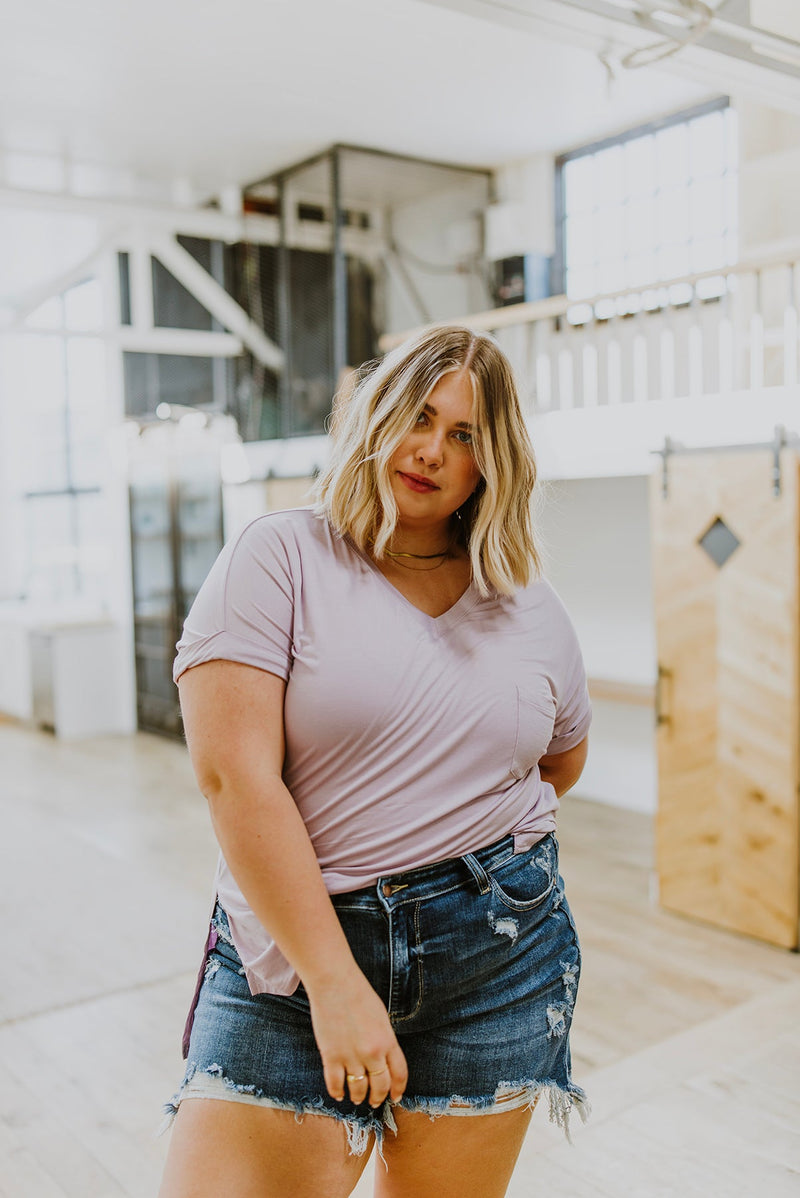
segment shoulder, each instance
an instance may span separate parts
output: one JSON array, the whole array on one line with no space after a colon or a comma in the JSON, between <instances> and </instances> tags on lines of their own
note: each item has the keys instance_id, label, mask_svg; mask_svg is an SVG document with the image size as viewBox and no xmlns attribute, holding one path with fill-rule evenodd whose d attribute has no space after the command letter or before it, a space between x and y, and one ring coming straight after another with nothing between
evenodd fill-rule
<instances>
[{"instance_id":1,"label":"shoulder","mask_svg":"<svg viewBox=\"0 0 800 1198\"><path fill-rule=\"evenodd\" d=\"M238 553L258 555L262 553L273 554L277 551L304 553L321 547L330 540L331 531L326 519L309 507L283 510L267 513L251 521L237 533L230 543L232 556Z\"/></svg>"},{"instance_id":2,"label":"shoulder","mask_svg":"<svg viewBox=\"0 0 800 1198\"><path fill-rule=\"evenodd\" d=\"M565 606L554 588L547 578L539 574L526 586L520 588L506 599L507 605L523 619L527 614L534 618L540 618L544 614L556 619L568 619Z\"/></svg>"}]
</instances>

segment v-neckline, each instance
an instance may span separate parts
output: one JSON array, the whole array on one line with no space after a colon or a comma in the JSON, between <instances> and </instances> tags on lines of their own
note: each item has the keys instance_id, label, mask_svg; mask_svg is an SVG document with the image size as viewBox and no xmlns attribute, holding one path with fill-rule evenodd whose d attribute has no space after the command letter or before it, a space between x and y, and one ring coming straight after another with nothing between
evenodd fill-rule
<instances>
[{"instance_id":1,"label":"v-neckline","mask_svg":"<svg viewBox=\"0 0 800 1198\"><path fill-rule=\"evenodd\" d=\"M348 537L348 543L353 551L386 588L394 595L399 602L419 619L428 629L440 634L451 627L478 602L480 595L471 578L464 591L451 606L438 616L432 616L406 597L382 572L368 554L362 552Z\"/></svg>"}]
</instances>

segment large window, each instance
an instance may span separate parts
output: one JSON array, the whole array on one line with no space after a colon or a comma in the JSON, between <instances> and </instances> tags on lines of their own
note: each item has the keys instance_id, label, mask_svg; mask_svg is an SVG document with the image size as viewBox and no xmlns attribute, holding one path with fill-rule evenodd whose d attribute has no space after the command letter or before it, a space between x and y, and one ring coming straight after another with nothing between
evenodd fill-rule
<instances>
[{"instance_id":1,"label":"large window","mask_svg":"<svg viewBox=\"0 0 800 1198\"><path fill-rule=\"evenodd\" d=\"M101 492L105 478L105 434L108 420L105 346L102 336L102 295L99 281L91 279L48 301L28 320L29 328L38 329L8 337L6 345L19 465L17 475L22 497L26 555L23 584L28 597L48 599L84 598L103 599L106 589L108 517Z\"/></svg>"},{"instance_id":2,"label":"large window","mask_svg":"<svg viewBox=\"0 0 800 1198\"><path fill-rule=\"evenodd\" d=\"M737 180L737 144L734 112L723 99L564 155L557 162L558 256L561 288L571 299L580 300L635 289L646 290L661 282L724 267L736 261L738 241ZM596 317L610 316L620 309L618 302L606 301L594 307ZM655 290L645 306L661 306Z\"/></svg>"}]
</instances>

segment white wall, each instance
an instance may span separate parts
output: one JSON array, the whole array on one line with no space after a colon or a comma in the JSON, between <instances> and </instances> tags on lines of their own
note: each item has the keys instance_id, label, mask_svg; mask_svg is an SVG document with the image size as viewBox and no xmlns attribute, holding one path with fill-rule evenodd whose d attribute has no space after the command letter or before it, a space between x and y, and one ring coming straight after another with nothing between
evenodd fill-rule
<instances>
[{"instance_id":1,"label":"white wall","mask_svg":"<svg viewBox=\"0 0 800 1198\"><path fill-rule=\"evenodd\" d=\"M487 211L487 258L494 260L521 254L534 253L551 256L555 253L555 214L554 210L555 164L553 156L540 154L507 165L499 169L495 178L496 203Z\"/></svg>"},{"instance_id":2,"label":"white wall","mask_svg":"<svg viewBox=\"0 0 800 1198\"><path fill-rule=\"evenodd\" d=\"M738 114L740 161L740 245L743 256L779 243L800 238L800 117L737 98L735 105Z\"/></svg>"},{"instance_id":3,"label":"white wall","mask_svg":"<svg viewBox=\"0 0 800 1198\"><path fill-rule=\"evenodd\" d=\"M647 477L636 476L624 478L582 479L545 482L537 524L547 574L568 609L581 642L588 676L637 683L653 683L657 671L651 576ZM657 805L654 713L652 708L599 700L595 703L589 762L575 793L583 797L651 813Z\"/></svg>"},{"instance_id":4,"label":"white wall","mask_svg":"<svg viewBox=\"0 0 800 1198\"><path fill-rule=\"evenodd\" d=\"M444 189L420 200L392 208L392 231L398 245L415 257L434 266L457 264L482 251L482 227L488 189L483 179L466 177L458 187ZM454 319L491 306L488 292L479 275L472 271L444 271L426 269L409 256L404 261L405 268L423 298L433 320ZM384 299L386 332L398 332L419 326L424 321L398 271L389 267Z\"/></svg>"}]
</instances>

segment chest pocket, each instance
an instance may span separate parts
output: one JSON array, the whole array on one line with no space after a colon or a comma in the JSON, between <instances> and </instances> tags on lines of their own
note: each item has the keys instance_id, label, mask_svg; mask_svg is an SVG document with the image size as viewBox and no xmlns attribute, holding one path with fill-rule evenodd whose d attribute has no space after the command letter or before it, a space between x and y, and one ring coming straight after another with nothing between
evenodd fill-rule
<instances>
[{"instance_id":1,"label":"chest pocket","mask_svg":"<svg viewBox=\"0 0 800 1198\"><path fill-rule=\"evenodd\" d=\"M517 687L517 724L511 772L515 778L521 779L534 767L545 752L552 738L556 711L556 701L546 682L543 678L537 687Z\"/></svg>"}]
</instances>

